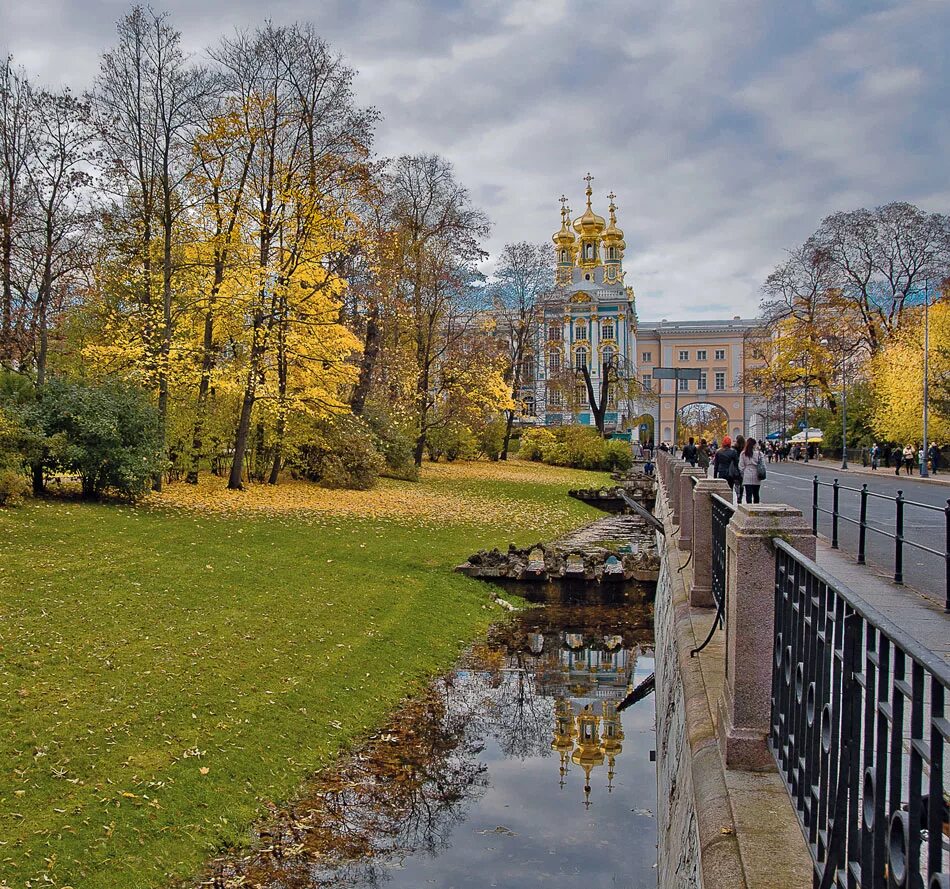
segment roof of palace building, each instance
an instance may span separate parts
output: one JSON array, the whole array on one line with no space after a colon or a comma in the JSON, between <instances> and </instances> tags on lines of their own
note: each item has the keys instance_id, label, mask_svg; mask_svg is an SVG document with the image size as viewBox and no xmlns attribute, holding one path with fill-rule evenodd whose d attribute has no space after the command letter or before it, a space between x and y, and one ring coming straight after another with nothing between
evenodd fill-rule
<instances>
[{"instance_id":1,"label":"roof of palace building","mask_svg":"<svg viewBox=\"0 0 950 889\"><path fill-rule=\"evenodd\" d=\"M762 325L761 319L752 318L744 319L736 317L732 319L710 320L670 321L665 320L641 322L638 323L638 331L642 333L647 332L659 334L667 333L690 334L709 332L721 333L730 331L754 329Z\"/></svg>"}]
</instances>

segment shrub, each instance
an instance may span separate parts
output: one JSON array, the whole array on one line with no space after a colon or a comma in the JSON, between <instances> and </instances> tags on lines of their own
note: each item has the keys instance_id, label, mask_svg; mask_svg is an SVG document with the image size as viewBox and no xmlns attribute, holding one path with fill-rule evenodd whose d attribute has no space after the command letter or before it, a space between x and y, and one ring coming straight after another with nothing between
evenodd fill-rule
<instances>
[{"instance_id":1,"label":"shrub","mask_svg":"<svg viewBox=\"0 0 950 889\"><path fill-rule=\"evenodd\" d=\"M540 462L543 458L543 446L553 444L556 440L554 433L545 428L528 429L522 433L519 454L520 458Z\"/></svg>"},{"instance_id":2,"label":"shrub","mask_svg":"<svg viewBox=\"0 0 950 889\"><path fill-rule=\"evenodd\" d=\"M366 410L363 420L376 438L376 448L386 461L380 474L384 476L411 481L418 481L418 469L414 461L415 439L411 432L404 429L384 411L378 408Z\"/></svg>"},{"instance_id":3,"label":"shrub","mask_svg":"<svg viewBox=\"0 0 950 889\"><path fill-rule=\"evenodd\" d=\"M9 469L0 469L0 507L16 506L29 492L29 486L23 474L17 470L8 468Z\"/></svg>"},{"instance_id":4,"label":"shrub","mask_svg":"<svg viewBox=\"0 0 950 889\"><path fill-rule=\"evenodd\" d=\"M296 444L286 463L294 477L302 477L328 488L366 490L373 487L386 464L383 457L376 448L376 438L365 423L350 414L316 421L306 433L303 441Z\"/></svg>"},{"instance_id":5,"label":"shrub","mask_svg":"<svg viewBox=\"0 0 950 889\"><path fill-rule=\"evenodd\" d=\"M433 427L427 434L426 448L432 461L437 461L444 457L449 463L459 459L468 460L478 458L480 451L478 440L470 428L461 422L450 422L443 425Z\"/></svg>"},{"instance_id":6,"label":"shrub","mask_svg":"<svg viewBox=\"0 0 950 889\"><path fill-rule=\"evenodd\" d=\"M502 417L496 417L485 422L475 429L475 437L480 454L492 461L498 460L504 443L506 428L506 419Z\"/></svg>"},{"instance_id":7,"label":"shrub","mask_svg":"<svg viewBox=\"0 0 950 889\"><path fill-rule=\"evenodd\" d=\"M522 437L521 454L522 458L541 461L553 465L592 470L609 471L628 469L632 462L630 445L622 440L604 440L594 427L578 426L559 427L555 430L539 429L526 431Z\"/></svg>"},{"instance_id":8,"label":"shrub","mask_svg":"<svg viewBox=\"0 0 950 889\"><path fill-rule=\"evenodd\" d=\"M24 415L44 438L43 466L80 476L84 498L97 498L108 490L133 500L147 493L155 476L165 468L159 415L143 391L121 383L92 384L53 380L42 389L36 402L28 407Z\"/></svg>"}]
</instances>

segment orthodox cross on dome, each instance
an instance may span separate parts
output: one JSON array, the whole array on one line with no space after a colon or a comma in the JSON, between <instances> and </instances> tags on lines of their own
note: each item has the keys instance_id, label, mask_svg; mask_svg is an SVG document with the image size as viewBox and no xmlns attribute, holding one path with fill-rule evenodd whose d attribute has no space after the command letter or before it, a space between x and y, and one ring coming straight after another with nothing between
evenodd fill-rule
<instances>
[{"instance_id":1,"label":"orthodox cross on dome","mask_svg":"<svg viewBox=\"0 0 950 889\"><path fill-rule=\"evenodd\" d=\"M588 184L588 188L590 188L590 184L593 180L596 177L593 177L588 171L588 174L584 177L583 178Z\"/></svg>"},{"instance_id":2,"label":"orthodox cross on dome","mask_svg":"<svg viewBox=\"0 0 950 889\"><path fill-rule=\"evenodd\" d=\"M611 191L607 196L610 201L612 202L614 201L616 197L615 193Z\"/></svg>"},{"instance_id":3,"label":"orthodox cross on dome","mask_svg":"<svg viewBox=\"0 0 950 889\"><path fill-rule=\"evenodd\" d=\"M562 195L559 199L559 201L562 205L562 208L564 208L568 202L568 198L563 194Z\"/></svg>"}]
</instances>

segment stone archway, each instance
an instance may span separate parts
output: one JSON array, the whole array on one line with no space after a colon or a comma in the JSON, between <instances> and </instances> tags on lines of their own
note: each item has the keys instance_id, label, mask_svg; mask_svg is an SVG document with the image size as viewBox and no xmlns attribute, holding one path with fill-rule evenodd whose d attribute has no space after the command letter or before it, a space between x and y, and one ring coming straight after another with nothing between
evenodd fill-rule
<instances>
[{"instance_id":1,"label":"stone archway","mask_svg":"<svg viewBox=\"0 0 950 889\"><path fill-rule=\"evenodd\" d=\"M719 405L708 402L692 402L681 407L679 411L678 440L677 444L681 446L691 437L698 441L704 437L708 443L714 440L721 443L724 436L730 433L730 419L726 410Z\"/></svg>"},{"instance_id":2,"label":"stone archway","mask_svg":"<svg viewBox=\"0 0 950 889\"><path fill-rule=\"evenodd\" d=\"M634 440L639 440L640 444L645 444L652 440L656 442L655 429L655 420L652 414L645 413L633 418L630 422L630 426Z\"/></svg>"}]
</instances>

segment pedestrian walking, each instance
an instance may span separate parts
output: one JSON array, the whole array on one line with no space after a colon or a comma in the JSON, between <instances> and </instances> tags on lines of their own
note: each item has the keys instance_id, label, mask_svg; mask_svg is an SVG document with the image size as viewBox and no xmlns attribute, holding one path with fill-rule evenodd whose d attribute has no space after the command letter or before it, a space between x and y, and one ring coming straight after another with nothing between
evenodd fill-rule
<instances>
[{"instance_id":1,"label":"pedestrian walking","mask_svg":"<svg viewBox=\"0 0 950 889\"><path fill-rule=\"evenodd\" d=\"M931 465L931 472L935 475L937 474L941 456L939 448L937 444L932 442L929 449L929 453Z\"/></svg>"},{"instance_id":2,"label":"pedestrian walking","mask_svg":"<svg viewBox=\"0 0 950 889\"><path fill-rule=\"evenodd\" d=\"M739 458L739 468L742 475L742 483L745 492L746 504L760 503L760 490L762 481L766 478L767 471L761 450L756 448L756 440L750 437L746 442Z\"/></svg>"},{"instance_id":3,"label":"pedestrian walking","mask_svg":"<svg viewBox=\"0 0 950 889\"><path fill-rule=\"evenodd\" d=\"M903 461L906 475L912 475L916 453L913 445L908 443L903 450ZM898 468L898 475L899 473L899 466Z\"/></svg>"},{"instance_id":4,"label":"pedestrian walking","mask_svg":"<svg viewBox=\"0 0 950 889\"><path fill-rule=\"evenodd\" d=\"M870 450L871 469L875 471L878 469L880 450L878 445L875 441Z\"/></svg>"},{"instance_id":5,"label":"pedestrian walking","mask_svg":"<svg viewBox=\"0 0 950 889\"><path fill-rule=\"evenodd\" d=\"M698 452L694 437L690 437L682 452L682 458L691 464L694 468L697 464Z\"/></svg>"},{"instance_id":6,"label":"pedestrian walking","mask_svg":"<svg viewBox=\"0 0 950 889\"><path fill-rule=\"evenodd\" d=\"M740 484L742 475L739 466L739 458L738 453L732 446L731 438L727 435L723 439L722 447L717 450L713 459L714 478L725 479L733 490Z\"/></svg>"},{"instance_id":7,"label":"pedestrian walking","mask_svg":"<svg viewBox=\"0 0 950 889\"><path fill-rule=\"evenodd\" d=\"M862 466L866 468L869 464L869 454L867 446L862 446L861 451L861 456Z\"/></svg>"},{"instance_id":8,"label":"pedestrian walking","mask_svg":"<svg viewBox=\"0 0 950 889\"><path fill-rule=\"evenodd\" d=\"M710 451L709 446L704 438L701 439L698 447L697 460L698 466L708 474L708 471L710 463Z\"/></svg>"},{"instance_id":9,"label":"pedestrian walking","mask_svg":"<svg viewBox=\"0 0 950 889\"><path fill-rule=\"evenodd\" d=\"M741 455L743 452L745 444L745 437L740 434L736 438L734 445L737 455ZM737 504L741 504L743 501L743 486L741 480L736 486Z\"/></svg>"}]
</instances>

